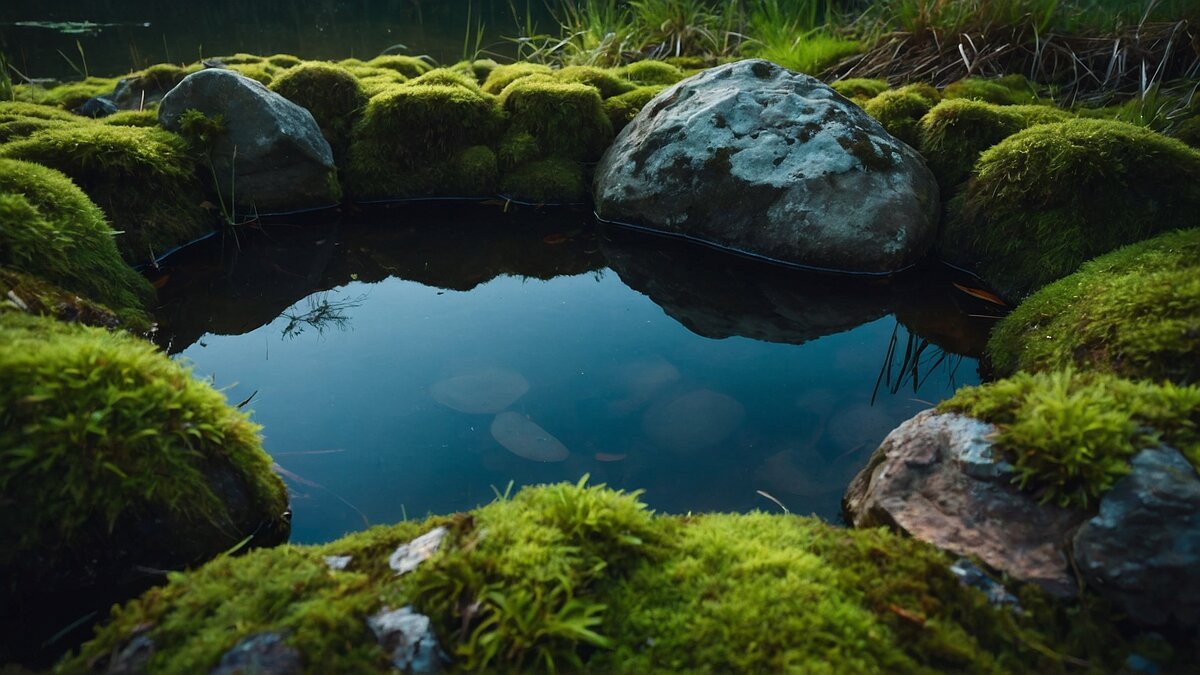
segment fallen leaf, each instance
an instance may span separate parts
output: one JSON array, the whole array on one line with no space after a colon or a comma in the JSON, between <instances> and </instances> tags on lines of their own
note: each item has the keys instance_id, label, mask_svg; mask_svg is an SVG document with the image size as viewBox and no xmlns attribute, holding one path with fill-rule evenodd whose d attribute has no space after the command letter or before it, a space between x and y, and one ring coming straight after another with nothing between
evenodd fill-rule
<instances>
[{"instance_id":1,"label":"fallen leaf","mask_svg":"<svg viewBox=\"0 0 1200 675\"><path fill-rule=\"evenodd\" d=\"M962 285L956 282L952 282L955 287L961 291L973 297L995 304L1002 306L1007 306L1006 302L994 294L982 289L975 288Z\"/></svg>"}]
</instances>

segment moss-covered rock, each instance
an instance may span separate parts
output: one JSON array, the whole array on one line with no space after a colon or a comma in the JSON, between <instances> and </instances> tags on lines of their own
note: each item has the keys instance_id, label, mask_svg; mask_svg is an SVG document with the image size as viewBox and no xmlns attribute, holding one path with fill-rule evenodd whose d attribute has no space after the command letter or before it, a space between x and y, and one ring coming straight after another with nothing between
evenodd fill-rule
<instances>
[{"instance_id":1,"label":"moss-covered rock","mask_svg":"<svg viewBox=\"0 0 1200 675\"><path fill-rule=\"evenodd\" d=\"M155 296L150 284L122 261L113 239L113 233L100 210L87 196L62 173L39 165L16 160L0 159L0 265L27 273L112 308L133 329L144 329L150 325L145 310Z\"/></svg>"},{"instance_id":2,"label":"moss-covered rock","mask_svg":"<svg viewBox=\"0 0 1200 675\"><path fill-rule=\"evenodd\" d=\"M988 354L996 372L1003 376L1020 371L1041 371L1075 367L1082 370L1107 372L1131 378L1143 378L1187 384L1200 382L1200 263L1200 228L1169 233L1126 247L1084 263L1078 272L1052 283L1025 300L997 325L988 343Z\"/></svg>"},{"instance_id":3,"label":"moss-covered rock","mask_svg":"<svg viewBox=\"0 0 1200 675\"><path fill-rule=\"evenodd\" d=\"M0 554L5 597L18 598L111 582L136 564L172 570L205 560L252 536L252 545L277 543L288 534L286 491L261 448L256 426L226 402L223 396L145 341L126 334L7 312L0 319L0 439L0 491L4 496L5 518L0 519L0 532L6 544Z\"/></svg>"},{"instance_id":4,"label":"moss-covered rock","mask_svg":"<svg viewBox=\"0 0 1200 675\"><path fill-rule=\"evenodd\" d=\"M684 70L675 65L661 61L651 60L644 60L631 63L618 70L620 76L637 85L669 85L681 81L685 76Z\"/></svg>"},{"instance_id":5,"label":"moss-covered rock","mask_svg":"<svg viewBox=\"0 0 1200 675\"><path fill-rule=\"evenodd\" d=\"M480 93L481 89L477 80L469 73L446 68L435 68L419 76L406 81L405 85L416 86L428 85L445 86L455 86L464 88L475 93Z\"/></svg>"},{"instance_id":6,"label":"moss-covered rock","mask_svg":"<svg viewBox=\"0 0 1200 675\"><path fill-rule=\"evenodd\" d=\"M1030 105L999 105L968 99L949 99L936 104L919 122L917 143L919 148L938 180L944 199L948 199L959 185L965 181L979 156L982 152L1017 132L1035 124L1064 121L1072 117L1070 113L1050 106Z\"/></svg>"},{"instance_id":7,"label":"moss-covered rock","mask_svg":"<svg viewBox=\"0 0 1200 675\"><path fill-rule=\"evenodd\" d=\"M535 74L552 75L553 70L547 65L519 62L518 63L502 65L495 68L491 71L482 86L483 90L489 94L498 95L510 84L519 79Z\"/></svg>"},{"instance_id":8,"label":"moss-covered rock","mask_svg":"<svg viewBox=\"0 0 1200 675\"><path fill-rule=\"evenodd\" d=\"M280 53L265 57L266 62L274 66L283 69L289 69L305 63L303 60L296 56L289 54L284 54Z\"/></svg>"},{"instance_id":9,"label":"moss-covered rock","mask_svg":"<svg viewBox=\"0 0 1200 675\"><path fill-rule=\"evenodd\" d=\"M592 86L598 90L602 99L605 99L631 91L636 86L623 79L613 71L591 66L567 66L555 72L555 77L561 81L569 83L578 83Z\"/></svg>"},{"instance_id":10,"label":"moss-covered rock","mask_svg":"<svg viewBox=\"0 0 1200 675\"><path fill-rule=\"evenodd\" d=\"M666 85L650 85L646 86L640 86L630 91L605 100L603 104L605 112L609 119L615 133L619 133L645 105L666 87Z\"/></svg>"},{"instance_id":11,"label":"moss-covered rock","mask_svg":"<svg viewBox=\"0 0 1200 675\"><path fill-rule=\"evenodd\" d=\"M392 70L408 78L414 78L431 70L432 66L424 60L417 57L401 55L382 55L365 62L366 66Z\"/></svg>"},{"instance_id":12,"label":"moss-covered rock","mask_svg":"<svg viewBox=\"0 0 1200 675\"><path fill-rule=\"evenodd\" d=\"M919 143L918 131L919 120L937 103L923 92L906 87L898 89L884 91L864 103L863 109L882 124L891 135L915 148Z\"/></svg>"},{"instance_id":13,"label":"moss-covered rock","mask_svg":"<svg viewBox=\"0 0 1200 675\"><path fill-rule=\"evenodd\" d=\"M201 206L204 200L195 162L181 137L158 128L121 127L91 123L46 129L26 139L12 142L0 147L0 157L30 161L59 170L72 179L108 216L115 229L122 233L116 241L122 256L131 263L140 263L210 231L212 226L209 215Z\"/></svg>"},{"instance_id":14,"label":"moss-covered rock","mask_svg":"<svg viewBox=\"0 0 1200 675\"><path fill-rule=\"evenodd\" d=\"M532 78L525 78L507 86L499 100L509 117L511 130L528 133L537 139L543 156L556 156L585 161L596 161L614 137L612 126L604 110L600 95L595 88L584 84L551 82Z\"/></svg>"},{"instance_id":15,"label":"moss-covered rock","mask_svg":"<svg viewBox=\"0 0 1200 675\"><path fill-rule=\"evenodd\" d=\"M82 651L59 668L63 673L102 670L133 638L148 646L150 672L207 671L248 635L276 634L301 656L306 672L385 672L391 669L390 655L365 628L365 617L409 604L429 618L440 643L461 672L593 671L641 673L664 672L1068 672L1081 657L1100 671L1120 663L1127 650L1120 635L1091 626L1086 612L1055 612L1035 590L1022 592L1023 614L990 606L982 593L963 585L946 569L951 560L925 544L877 530L848 531L811 518L764 515L653 516L633 496L581 484L534 487L469 513L375 528L320 547L283 547L215 561L192 573L173 575L170 583L115 611L112 619ZM388 558L399 545L436 527L447 528L438 552L411 572L397 577ZM342 556L343 569L332 570L324 556Z\"/></svg>"},{"instance_id":16,"label":"moss-covered rock","mask_svg":"<svg viewBox=\"0 0 1200 675\"><path fill-rule=\"evenodd\" d=\"M889 84L885 80L865 78L849 78L830 83L829 86L843 96L861 104L877 96L890 88Z\"/></svg>"},{"instance_id":17,"label":"moss-covered rock","mask_svg":"<svg viewBox=\"0 0 1200 675\"><path fill-rule=\"evenodd\" d=\"M494 193L494 184L467 185L453 179L459 172L461 156L468 148L493 143L502 130L503 114L492 97L459 85L430 84L396 86L370 99L362 118L354 129L346 177L347 189L359 198L375 199L435 196L476 196Z\"/></svg>"},{"instance_id":18,"label":"moss-covered rock","mask_svg":"<svg viewBox=\"0 0 1200 675\"><path fill-rule=\"evenodd\" d=\"M939 406L939 411L963 413L996 425L1000 431L993 440L996 447L1009 455L1020 485L1038 494L1042 499L1063 505L1094 506L1095 501L1130 471L1130 461L1139 450L1164 443L1179 450L1194 467L1200 468L1200 388L1123 379L1109 374L1079 372L1071 369L1033 374L1021 372L1012 378L977 387L965 387Z\"/></svg>"},{"instance_id":19,"label":"moss-covered rock","mask_svg":"<svg viewBox=\"0 0 1200 675\"><path fill-rule=\"evenodd\" d=\"M332 149L335 159L340 161L348 149L353 126L361 115L367 103L368 97L359 81L346 69L333 64L318 62L309 62L288 69L271 83L270 89L308 110L312 115Z\"/></svg>"},{"instance_id":20,"label":"moss-covered rock","mask_svg":"<svg viewBox=\"0 0 1200 675\"><path fill-rule=\"evenodd\" d=\"M943 89L943 97L949 99L963 99L976 100L1001 105L1033 104L1037 101L1036 91L1031 83L1022 76L1016 75L993 79L974 77L968 77L950 84Z\"/></svg>"},{"instance_id":21,"label":"moss-covered rock","mask_svg":"<svg viewBox=\"0 0 1200 675\"><path fill-rule=\"evenodd\" d=\"M503 195L521 201L542 204L578 204L588 200L588 183L584 167L579 161L558 157L551 157L529 161L513 168L504 174L500 184L500 190Z\"/></svg>"},{"instance_id":22,"label":"moss-covered rock","mask_svg":"<svg viewBox=\"0 0 1200 675\"><path fill-rule=\"evenodd\" d=\"M1013 135L982 154L965 191L950 204L950 216L943 226L939 244L943 256L956 264L973 269L1010 300L1021 298L1046 284L1074 272L1083 261L1160 232L1197 225L1196 214L1200 212L1200 152L1144 128L1113 121L1077 119L1059 123L1037 125Z\"/></svg>"}]
</instances>

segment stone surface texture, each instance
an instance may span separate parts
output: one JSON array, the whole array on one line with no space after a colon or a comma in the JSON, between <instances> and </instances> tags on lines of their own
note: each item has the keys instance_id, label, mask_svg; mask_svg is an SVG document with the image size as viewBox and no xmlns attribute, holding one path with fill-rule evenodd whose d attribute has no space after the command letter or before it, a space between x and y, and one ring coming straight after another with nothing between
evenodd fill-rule
<instances>
[{"instance_id":1,"label":"stone surface texture","mask_svg":"<svg viewBox=\"0 0 1200 675\"><path fill-rule=\"evenodd\" d=\"M785 263L835 271L884 274L898 271L915 263L930 248L936 229L939 198L937 184L918 153L892 137L862 110L814 78L798 74L763 60L747 60L716 67L676 84L656 96L619 135L597 165L593 187L597 211L602 218L685 237Z\"/></svg>"},{"instance_id":2,"label":"stone surface texture","mask_svg":"<svg viewBox=\"0 0 1200 675\"><path fill-rule=\"evenodd\" d=\"M1133 460L1131 473L1120 480L1101 500L1098 514L1082 526L1074 537L1074 552L1079 570L1090 586L1119 604L1131 617L1145 624L1158 625L1170 622L1186 625L1200 625L1200 517L1200 477L1193 466L1174 448L1162 447L1142 450Z\"/></svg>"},{"instance_id":3,"label":"stone surface texture","mask_svg":"<svg viewBox=\"0 0 1200 675\"><path fill-rule=\"evenodd\" d=\"M215 142L211 153L213 169L219 189L226 200L231 198L240 209L268 213L333 206L340 196L331 149L310 113L256 81L229 70L207 69L189 75L164 97L159 108L159 122L165 128L178 132L180 116L188 109L195 109L210 117L219 116L224 120L225 132Z\"/></svg>"},{"instance_id":4,"label":"stone surface texture","mask_svg":"<svg viewBox=\"0 0 1200 675\"><path fill-rule=\"evenodd\" d=\"M1011 484L1011 467L992 456L990 437L996 427L966 416L927 410L900 425L884 441L849 487L842 501L846 519L857 527L888 526L958 555L975 556L993 568L1020 580L1033 582L1057 596L1071 596L1079 586L1072 574L1065 543L1087 516L1083 511L1043 504Z\"/></svg>"},{"instance_id":5,"label":"stone surface texture","mask_svg":"<svg viewBox=\"0 0 1200 675\"><path fill-rule=\"evenodd\" d=\"M298 675L303 672L303 662L300 653L285 642L282 636L276 633L261 633L244 639L223 655L217 667L210 671L210 675L240 675L253 673L259 675Z\"/></svg>"}]
</instances>

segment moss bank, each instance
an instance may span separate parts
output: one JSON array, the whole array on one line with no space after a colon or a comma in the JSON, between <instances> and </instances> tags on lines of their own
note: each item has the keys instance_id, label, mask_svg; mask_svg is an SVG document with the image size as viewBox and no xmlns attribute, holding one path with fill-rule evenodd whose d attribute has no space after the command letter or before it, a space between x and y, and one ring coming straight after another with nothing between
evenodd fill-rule
<instances>
[{"instance_id":1,"label":"moss bank","mask_svg":"<svg viewBox=\"0 0 1200 675\"><path fill-rule=\"evenodd\" d=\"M981 155L965 191L951 203L950 214L941 231L939 245L944 256L957 264L971 268L1009 299L1019 299L1048 283L1074 272L1083 261L1164 231L1195 226L1200 208L1200 153L1182 143L1140 127L1113 121L1077 119L1058 123L1037 125L1007 138Z\"/></svg>"},{"instance_id":2,"label":"moss bank","mask_svg":"<svg viewBox=\"0 0 1200 675\"><path fill-rule=\"evenodd\" d=\"M1090 628L1087 615L1051 610L1037 591L1025 589L1025 615L991 607L980 592L962 586L946 569L951 560L925 544L877 530L844 530L811 518L765 515L653 516L635 496L580 484L533 487L469 513L372 529L320 547L288 547L254 552L238 560L220 559L114 611L113 620L60 672L107 668L109 657L138 634L155 645L148 667L151 671L210 670L223 653L248 636L272 632L301 654L306 672L386 672L390 660L364 625L366 615L407 604L431 617L434 630L460 672L596 671L601 672L927 672L938 669L978 672L1067 672L1066 656L1086 658L1098 670L1123 658L1120 638ZM397 577L386 561L396 547L439 525L449 529L438 553L411 573ZM332 571L322 556L350 556L345 569Z\"/></svg>"},{"instance_id":3,"label":"moss bank","mask_svg":"<svg viewBox=\"0 0 1200 675\"><path fill-rule=\"evenodd\" d=\"M1166 234L1123 248L1085 263L1078 272L1045 287L1023 302L997 325L988 343L988 354L997 373L1005 376L1019 371L1053 370L1071 366L1084 370L1112 373L1126 377L1166 380L1187 384L1200 382L1200 265L1200 228Z\"/></svg>"},{"instance_id":4,"label":"moss bank","mask_svg":"<svg viewBox=\"0 0 1200 675\"><path fill-rule=\"evenodd\" d=\"M1021 486L1038 494L1044 500L1066 505L1090 506L1121 477L1130 471L1130 460L1140 450L1163 442L1179 450L1195 466L1200 468L1200 388L1123 379L1109 374L1082 373L1069 369L1035 374L1020 373L1012 378L977 387L963 387L938 410L960 412L997 425L1000 431L994 440L997 447L1009 454Z\"/></svg>"},{"instance_id":5,"label":"moss bank","mask_svg":"<svg viewBox=\"0 0 1200 675\"><path fill-rule=\"evenodd\" d=\"M335 159L340 163L349 147L352 128L361 115L367 103L367 96L362 86L354 76L344 68L329 63L311 62L291 68L272 81L270 89L310 111L333 151Z\"/></svg>"}]
</instances>

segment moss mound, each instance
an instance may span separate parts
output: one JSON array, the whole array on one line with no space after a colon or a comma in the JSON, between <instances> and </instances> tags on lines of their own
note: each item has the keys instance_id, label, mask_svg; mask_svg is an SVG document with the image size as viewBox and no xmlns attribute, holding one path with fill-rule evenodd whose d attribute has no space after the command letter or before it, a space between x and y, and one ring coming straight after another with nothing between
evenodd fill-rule
<instances>
[{"instance_id":1,"label":"moss mound","mask_svg":"<svg viewBox=\"0 0 1200 675\"><path fill-rule=\"evenodd\" d=\"M285 531L286 491L261 448L256 426L226 402L223 396L141 338L11 313L0 314L0 338L6 346L0 355L0 486L6 501L0 532L7 543L0 555L7 594L17 595L47 592L38 582L45 579L50 586L80 582L69 577L113 565L175 565L195 563L227 549L252 533L257 541L270 540L269 532Z\"/></svg>"},{"instance_id":2,"label":"moss mound","mask_svg":"<svg viewBox=\"0 0 1200 675\"><path fill-rule=\"evenodd\" d=\"M505 173L500 183L501 194L518 200L540 204L576 204L585 202L588 197L588 185L583 165L577 161L558 157L537 159L521 164Z\"/></svg>"},{"instance_id":3,"label":"moss mound","mask_svg":"<svg viewBox=\"0 0 1200 675\"><path fill-rule=\"evenodd\" d=\"M937 669L976 672L1068 672L1063 653L1103 670L1123 659L1120 636L1097 633L1085 641L1065 630L1084 631L1086 617L1053 614L1035 590L1023 594L1024 615L990 607L981 592L964 587L946 570L950 560L929 546L879 530L846 531L812 518L758 514L691 517L652 516L634 496L581 484L534 487L466 514L376 528L321 547L283 547L215 561L115 610L112 620L61 672L104 670L113 655L136 636L155 645L147 668L153 672L211 669L229 649L248 636L275 633L300 654L307 672L388 672L391 658L364 626L365 616L410 604L430 618L440 643L463 672L595 671L600 672L929 672ZM439 525L448 529L439 551L411 573L397 577L386 563L394 548ZM331 571L322 556L351 556L345 570Z\"/></svg>"},{"instance_id":4,"label":"moss mound","mask_svg":"<svg viewBox=\"0 0 1200 675\"><path fill-rule=\"evenodd\" d=\"M395 198L437 196L476 196L494 193L494 184L467 185L454 177L461 177L462 153L474 146L486 146L498 136L502 128L503 114L492 98L467 87L429 84L396 86L372 98L355 128L349 154L346 188L360 198Z\"/></svg>"},{"instance_id":5,"label":"moss mound","mask_svg":"<svg viewBox=\"0 0 1200 675\"><path fill-rule=\"evenodd\" d=\"M505 89L500 101L510 118L510 132L529 134L536 138L543 156L557 156L585 161L597 161L613 138L612 126L604 110L600 95L594 87L581 84L551 82L528 78L514 83Z\"/></svg>"},{"instance_id":6,"label":"moss mound","mask_svg":"<svg viewBox=\"0 0 1200 675\"><path fill-rule=\"evenodd\" d=\"M947 85L943 90L943 97L949 99L965 99L981 101L994 104L1003 105L1031 104L1037 101L1036 93L1030 82L1021 75L991 79L970 77Z\"/></svg>"},{"instance_id":7,"label":"moss mound","mask_svg":"<svg viewBox=\"0 0 1200 675\"><path fill-rule=\"evenodd\" d=\"M444 86L458 86L476 93L482 92L479 84L471 74L446 68L438 68L429 71L417 77L407 81L406 84L413 86L429 85Z\"/></svg>"},{"instance_id":8,"label":"moss mound","mask_svg":"<svg viewBox=\"0 0 1200 675\"><path fill-rule=\"evenodd\" d=\"M62 173L36 164L0 158L0 264L35 276L113 308L131 328L144 329L150 324L144 308L153 300L154 292L148 282L123 262L113 240L113 234L102 213L90 199Z\"/></svg>"},{"instance_id":9,"label":"moss mound","mask_svg":"<svg viewBox=\"0 0 1200 675\"><path fill-rule=\"evenodd\" d=\"M988 353L998 375L1009 375L1018 371L1044 371L1073 366L1082 370L1106 372L1128 377L1189 384L1200 382L1200 244L1200 228L1165 234L1118 250L1083 264L1078 272L1045 287L1024 301L995 328L988 344Z\"/></svg>"},{"instance_id":10,"label":"moss mound","mask_svg":"<svg viewBox=\"0 0 1200 675\"><path fill-rule=\"evenodd\" d=\"M1012 105L1002 106L969 99L948 99L937 104L918 122L918 145L930 168L938 179L943 195L951 195L961 183L965 182L980 153L1006 138L1035 124L1064 121L1072 117L1070 113L1048 106L1026 105Z\"/></svg>"},{"instance_id":11,"label":"moss mound","mask_svg":"<svg viewBox=\"0 0 1200 675\"><path fill-rule=\"evenodd\" d=\"M982 154L965 191L951 203L951 215L943 226L939 241L942 253L955 263L975 269L987 282L1009 298L1020 298L1050 282L1074 272L1083 261L1160 232L1197 225L1196 214L1200 212L1200 152L1144 128L1113 121L1077 119L1059 123L1037 125L1013 135Z\"/></svg>"},{"instance_id":12,"label":"moss mound","mask_svg":"<svg viewBox=\"0 0 1200 675\"><path fill-rule=\"evenodd\" d=\"M843 96L861 104L871 99L889 89L889 85L885 80L864 78L849 78L830 83L830 87Z\"/></svg>"},{"instance_id":13,"label":"moss mound","mask_svg":"<svg viewBox=\"0 0 1200 675\"><path fill-rule=\"evenodd\" d=\"M121 111L105 117L99 120L100 123L112 126L151 127L158 127L157 107L144 110L140 110Z\"/></svg>"},{"instance_id":14,"label":"moss mound","mask_svg":"<svg viewBox=\"0 0 1200 675\"><path fill-rule=\"evenodd\" d=\"M1022 487L1037 492L1044 501L1054 501L1062 505L1091 505L1130 469L1130 460L1140 450L1163 442L1177 449L1195 466L1200 468L1200 388L1123 379L1109 374L1082 373L1070 369L1036 374L1020 373L1012 378L977 387L965 387L939 406L939 410L963 413L995 424L1001 429L995 440L996 446L1009 454Z\"/></svg>"},{"instance_id":15,"label":"moss mound","mask_svg":"<svg viewBox=\"0 0 1200 675\"><path fill-rule=\"evenodd\" d=\"M615 133L619 133L656 95L665 89L667 85L656 85L652 86L640 86L629 92L607 99L603 103L605 113L608 117Z\"/></svg>"},{"instance_id":16,"label":"moss mound","mask_svg":"<svg viewBox=\"0 0 1200 675\"><path fill-rule=\"evenodd\" d=\"M32 275L9 268L0 266L0 312L18 311L37 316L48 316L60 321L114 329L120 328L124 322L112 309ZM7 209L5 201L13 195L0 195L0 214Z\"/></svg>"},{"instance_id":17,"label":"moss mound","mask_svg":"<svg viewBox=\"0 0 1200 675\"><path fill-rule=\"evenodd\" d=\"M86 119L64 110L51 106L19 101L0 101L0 120L7 121L22 118L31 118L47 120L58 120L76 122L85 122Z\"/></svg>"},{"instance_id":18,"label":"moss mound","mask_svg":"<svg viewBox=\"0 0 1200 675\"><path fill-rule=\"evenodd\" d=\"M636 86L623 79L610 70L589 66L567 66L555 72L555 77L562 82L583 84L594 87L599 91L601 98L605 99L631 91Z\"/></svg>"},{"instance_id":19,"label":"moss mound","mask_svg":"<svg viewBox=\"0 0 1200 675\"><path fill-rule=\"evenodd\" d=\"M669 85L681 81L686 75L682 69L672 64L654 60L644 60L631 63L618 70L621 77L637 85Z\"/></svg>"},{"instance_id":20,"label":"moss mound","mask_svg":"<svg viewBox=\"0 0 1200 675\"><path fill-rule=\"evenodd\" d=\"M483 90L489 94L498 95L510 84L519 79L535 74L552 75L553 71L550 67L541 64L525 63L513 63L515 64L500 65L491 71L482 86Z\"/></svg>"},{"instance_id":21,"label":"moss mound","mask_svg":"<svg viewBox=\"0 0 1200 675\"><path fill-rule=\"evenodd\" d=\"M68 110L74 109L94 97L113 93L120 78L105 78L92 76L79 81L63 83L49 88L44 88L39 85L17 85L13 87L14 100L38 104L54 106Z\"/></svg>"},{"instance_id":22,"label":"moss mound","mask_svg":"<svg viewBox=\"0 0 1200 675\"><path fill-rule=\"evenodd\" d=\"M200 206L204 200L194 161L181 137L161 129L86 124L46 129L28 138L0 147L0 156L34 162L62 171L84 190L107 214L115 229L122 233L116 242L123 257L131 263L140 263L212 230L209 216Z\"/></svg>"},{"instance_id":23,"label":"moss mound","mask_svg":"<svg viewBox=\"0 0 1200 675\"><path fill-rule=\"evenodd\" d=\"M28 117L16 117L0 122L0 145L16 140L27 138L40 131L48 129L80 124L82 122L74 122L56 119L51 119Z\"/></svg>"},{"instance_id":24,"label":"moss mound","mask_svg":"<svg viewBox=\"0 0 1200 675\"><path fill-rule=\"evenodd\" d=\"M365 62L366 66L391 70L396 72L408 78L415 78L433 69L427 62L417 57L398 55L382 55Z\"/></svg>"},{"instance_id":25,"label":"moss mound","mask_svg":"<svg viewBox=\"0 0 1200 675\"><path fill-rule=\"evenodd\" d=\"M291 101L310 111L333 151L335 158L340 160L348 149L353 126L361 115L367 103L367 96L358 80L344 68L329 63L311 62L291 68L272 81L270 88Z\"/></svg>"},{"instance_id":26,"label":"moss mound","mask_svg":"<svg viewBox=\"0 0 1200 675\"><path fill-rule=\"evenodd\" d=\"M880 122L891 135L911 146L916 147L919 142L918 129L919 120L933 107L935 102L915 91L904 89L883 91L864 103L863 108L866 112Z\"/></svg>"}]
</instances>

